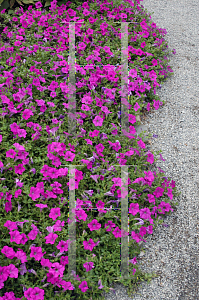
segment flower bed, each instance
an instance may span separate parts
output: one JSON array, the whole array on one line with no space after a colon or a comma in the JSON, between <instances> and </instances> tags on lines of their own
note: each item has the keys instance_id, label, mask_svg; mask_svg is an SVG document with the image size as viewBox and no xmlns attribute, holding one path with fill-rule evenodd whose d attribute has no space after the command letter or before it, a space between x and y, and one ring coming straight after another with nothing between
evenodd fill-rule
<instances>
[{"instance_id":1,"label":"flower bed","mask_svg":"<svg viewBox=\"0 0 199 300\"><path fill-rule=\"evenodd\" d=\"M150 22L150 18L139 5L139 0L113 8L111 3L92 0L76 8L70 1L60 7L56 7L56 1L51 2L50 13L44 10L40 2L36 3L36 10L31 5L25 13L22 8L14 12L12 16L3 11L1 16L4 20L4 29L1 35L0 53L0 114L0 166L1 170L0 197L0 235L0 299L99 299L104 291L108 292L110 283L117 280L130 287L143 280L149 280L156 275L143 273L138 268L136 258L140 252L139 241L145 241L146 236L153 233L153 228L163 222L158 217L171 212L177 203L172 202L177 193L174 181L160 173L148 170L159 157L163 159L159 151L155 154L148 151L142 135L137 136L134 126L140 124L140 117L146 110L157 109L165 103L160 102L155 90L172 72L165 51L168 46L162 36L167 32ZM129 279L120 278L121 265L120 244L129 234ZM121 41L124 41L121 22L131 21L128 26L128 51L124 48L121 56ZM74 28L76 57L75 90L73 85L74 73L68 63L69 56L75 58L72 48ZM121 61L128 54L128 90L123 83ZM76 222L72 222L74 212ZM68 25L75 21L76 25Z\"/></svg>"}]
</instances>

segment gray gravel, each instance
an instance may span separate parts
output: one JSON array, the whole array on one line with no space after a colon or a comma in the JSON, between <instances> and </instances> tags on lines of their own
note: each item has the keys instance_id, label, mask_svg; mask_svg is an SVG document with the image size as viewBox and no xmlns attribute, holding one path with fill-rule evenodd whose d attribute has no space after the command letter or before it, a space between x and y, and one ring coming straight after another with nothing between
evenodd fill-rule
<instances>
[{"instance_id":1,"label":"gray gravel","mask_svg":"<svg viewBox=\"0 0 199 300\"><path fill-rule=\"evenodd\" d=\"M150 273L154 272L160 274L158 278L152 279L151 283L143 282L138 288L137 293L129 297L127 293L127 288L121 284L110 285L116 290L116 296L112 291L104 296L108 300L126 300L130 299L139 300L151 299L158 300L194 300L199 299L199 241L198 236L199 212L199 195L198 191L199 185L198 175L199 159L199 145L198 141L199 135L199 61L198 47L199 37L199 2L195 0L145 0L139 4L144 6L150 14L154 12L152 19L159 28L165 28L167 32L165 38L168 43L169 50L175 49L177 54L169 56L174 75L167 80L158 91L160 98L165 100L166 104L153 113L147 114L146 124L148 132L159 136L153 139L149 148L155 151L162 150L162 155L165 161L159 160L155 164L165 172L165 176L171 177L176 183L178 190L182 192L180 196L174 199L179 203L176 210L164 219L164 223L169 224L168 228L159 225L152 235L148 235L146 244L144 242L145 254L139 260L140 269Z\"/></svg>"}]
</instances>

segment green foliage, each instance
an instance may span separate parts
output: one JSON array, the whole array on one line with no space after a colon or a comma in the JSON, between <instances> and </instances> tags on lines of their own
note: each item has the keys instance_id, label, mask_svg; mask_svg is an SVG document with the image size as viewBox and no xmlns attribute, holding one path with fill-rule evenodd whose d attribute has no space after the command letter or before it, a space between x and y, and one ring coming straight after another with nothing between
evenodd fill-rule
<instances>
[{"instance_id":1,"label":"green foliage","mask_svg":"<svg viewBox=\"0 0 199 300\"><path fill-rule=\"evenodd\" d=\"M129 292L135 292L137 285L144 280L148 282L157 275L144 273L140 270L137 265L129 264L129 280L120 278L120 238L115 238L111 231L105 230L105 225L110 219L116 227L121 227L121 200L118 205L112 202L112 209L100 215L95 205L101 201L110 207L109 201L115 201L116 192L113 197L105 195L113 186L112 178L121 178L121 168L115 152L122 154L131 148L139 151L128 157L126 163L129 167L128 176L133 183L139 177L144 178L151 165L146 156L147 149L138 147L138 140L144 140L143 132L138 138L129 139L121 135L120 124L118 117L118 111L120 103L120 88L104 76L90 95L94 98L92 110L83 112L87 115L83 123L87 133L81 138L80 122L77 126L77 135L67 138L64 132L68 132L68 126L69 118L67 114L67 109L63 108L63 102L67 103L67 99L62 99L63 93L58 88L56 97L52 98L48 89L41 91L34 84L32 90L32 97L25 105L35 113L27 121L19 114L1 116L0 123L0 133L3 138L0 144L0 160L5 164L0 184L0 192L12 194L12 210L7 213L4 207L6 199L0 198L0 249L7 245L13 248L16 253L19 247L27 254L26 270L35 270L36 274L28 272L15 278L8 278L0 292L1 297L6 292L14 291L16 297L23 297L23 288L38 287L45 290L45 299L101 299L102 293L110 291L110 284L114 282L120 282L129 287ZM42 286L47 283L46 279L42 282L47 272L47 268L41 268L41 263L30 256L30 248L32 244L42 247L45 259L50 259L51 263L60 262L59 251L56 247L61 240L65 241L69 239L67 222L69 215L69 200L70 192L67 184L69 180L69 174L47 181L41 171L44 165L55 167L49 156L48 145L58 141L66 146L66 152L74 146L76 155L72 162L60 157L61 167L66 167L70 164L74 165L76 170L82 171L84 178L79 183L75 193L76 199L92 200L93 210L84 209L87 215L86 221L79 219L76 224L76 267L80 280L70 279L76 290L64 290L51 284L45 287ZM42 51L38 49L33 56L25 51L21 51L21 58L15 62L15 75L13 83L4 90L4 95L10 99L13 92L13 87L16 83L24 88L33 83L34 70L30 67L42 68L47 87L53 81L63 83L63 77L56 78L60 73L53 69L54 63L60 61L57 56L52 57L53 51ZM98 115L103 114L95 98L102 96L102 87L115 89L115 103L106 104L111 113L104 117L102 131L108 138L103 140L101 136L92 137L93 144L89 145L84 138L91 139L88 134L97 128L92 121L94 114ZM135 194L131 191L128 196L129 205L133 203L139 203L139 209L147 208L151 210L155 206L147 200L147 195L154 193L157 187L162 187L163 177L162 173L157 173L151 186L142 185L138 182L128 185L134 189ZM162 58L161 65L165 68L168 62L164 59L165 53L157 47L150 46L156 41L151 35L146 42L146 48L154 57L149 56L142 62L141 57L131 54L131 59L136 61L136 69L140 77L144 78L138 69L150 64L150 70L155 70L157 74L156 80L160 85L164 80L164 76L158 74L159 66L152 66L151 61L155 58ZM120 64L121 46L120 37L110 31L110 38L103 34L93 38L94 45L101 41L101 46L109 46L114 55L108 61L104 51L100 63L114 65ZM146 96L138 98L133 92L129 97L128 101L132 106L128 111L136 117L135 125L140 125L139 117L144 111L147 102L152 105L154 100L160 100L151 90L145 90ZM33 225L37 226L39 232L34 240L29 240L24 244L11 243L8 228L4 226L7 220L14 222L24 222L23 227L17 229L28 237ZM36 187L37 183L44 183L45 192L52 192L53 188L50 184L56 181L61 184L63 192L55 198L39 198L35 203L30 196L30 187ZM22 144L32 161L24 165L26 170L21 174L16 174L15 167L20 163L5 154L11 149L16 151L14 143ZM57 219L66 223L62 230L55 233L59 236L54 244L46 244L47 228L54 226L56 221L49 217L49 211L55 207L60 207L61 216ZM104 161L95 160L92 171L81 161L92 157L98 143L103 143L104 147L103 154ZM43 39L34 37L34 33L41 33L42 28L38 29L36 21L31 28L27 28L25 46L38 45ZM134 239L129 238L129 259L137 257L141 251L141 247ZM77 64L86 65L91 62L85 60L94 48L89 42L82 56L77 54ZM7 26L10 32L15 32L14 24L10 22L10 15L18 15L9 10L7 14L2 15L3 23L2 30ZM0 266L7 266L13 263L18 269L21 264L17 258L7 259L4 254L0 252ZM129 213L129 230L138 233L142 226L135 219L139 214L133 215ZM163 196L154 200L157 207L163 200L174 208L174 204L167 195L169 186L165 186ZM26 130L26 138L14 136L10 128L14 122L22 129ZM40 98L55 103L55 109L47 105L43 114L36 102ZM87 69L85 75L77 70L76 77L80 82L89 81L93 71ZM27 125L30 121L41 126L41 136L33 140L33 128ZM84 249L83 242L91 239L98 244L92 251ZM90 231L88 225L95 218L101 225L100 230ZM8 57L1 55L1 66L4 66L4 71L10 71L12 67L7 62ZM13 196L18 188L16 183L19 179L23 183L22 194L17 198ZM87 16L84 17L85 23L82 27L80 32L86 32L91 26ZM76 93L76 112L82 112L80 95ZM85 293L80 290L79 286L83 279L88 283L89 288ZM84 94L91 92L86 83L76 89ZM87 273L82 265L88 262L93 262L95 267ZM57 48L58 41L54 39L46 42L47 47ZM113 150L109 145L117 140L122 147L117 151ZM153 229L162 223L162 219L157 219L152 215ZM134 42L128 42L138 49L145 38L141 38ZM101 22L100 18L92 27L96 32L100 32ZM94 181L91 176L103 174L105 180ZM62 62L68 61L69 53L64 49ZM111 123L117 125L118 133L115 137L112 133L113 129ZM109 24L119 31L120 25L110 20ZM38 203L48 205L42 211L34 205ZM98 4L90 2L90 7L98 12ZM139 14L136 22L141 23L145 15ZM0 84L5 84L8 77L2 76L0 80ZM158 160L161 150L154 155L154 163ZM2 36L3 42L7 42L7 33L3 32ZM134 28L131 23L129 26L130 38ZM174 196L178 195L175 186L171 191ZM134 107L137 102L140 106L139 110L135 112ZM103 289L99 289L98 279L102 281ZM116 73L120 83L121 75L117 68ZM66 270L62 279L67 281L67 265ZM149 220L145 219L144 226L150 226ZM73 3L69 6L74 9L79 4ZM90 189L94 191L92 197L87 193ZM50 26L54 24L55 20L48 20ZM156 37L161 38L161 34L156 30ZM153 80L147 78L148 82L152 85ZM15 38L10 40L11 45L15 42ZM50 126L51 131L47 132L46 127ZM17 58L16 53L8 54ZM129 69L134 68L131 61ZM4 108L1 104L1 115ZM96 61L95 67L100 64ZM104 75L102 67L99 67ZM135 275L132 270L136 269ZM56 131L51 130L58 127ZM167 183L172 179L168 178ZM141 30L138 26L137 31ZM51 154L56 155L55 151Z\"/></svg>"}]
</instances>

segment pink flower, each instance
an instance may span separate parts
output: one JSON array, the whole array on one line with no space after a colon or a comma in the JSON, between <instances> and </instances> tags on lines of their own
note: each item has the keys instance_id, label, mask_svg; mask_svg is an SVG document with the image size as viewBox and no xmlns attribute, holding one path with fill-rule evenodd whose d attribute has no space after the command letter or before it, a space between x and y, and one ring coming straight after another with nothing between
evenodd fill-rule
<instances>
[{"instance_id":1,"label":"pink flower","mask_svg":"<svg viewBox=\"0 0 199 300\"><path fill-rule=\"evenodd\" d=\"M7 270L9 271L9 277L12 278L18 278L18 270L15 266L14 264L9 264L11 265L7 266Z\"/></svg>"},{"instance_id":2,"label":"pink flower","mask_svg":"<svg viewBox=\"0 0 199 300\"><path fill-rule=\"evenodd\" d=\"M134 110L137 111L140 107L138 103L136 101L136 104L134 106Z\"/></svg>"},{"instance_id":3,"label":"pink flower","mask_svg":"<svg viewBox=\"0 0 199 300\"><path fill-rule=\"evenodd\" d=\"M36 10L37 9L42 7L42 6L41 2L39 2L35 3Z\"/></svg>"},{"instance_id":4,"label":"pink flower","mask_svg":"<svg viewBox=\"0 0 199 300\"><path fill-rule=\"evenodd\" d=\"M70 151L68 151L66 152L64 157L66 161L73 161L75 157L75 154Z\"/></svg>"},{"instance_id":5,"label":"pink flower","mask_svg":"<svg viewBox=\"0 0 199 300\"><path fill-rule=\"evenodd\" d=\"M131 213L134 217L139 211L139 204L137 203L131 203L130 206L129 213Z\"/></svg>"},{"instance_id":6,"label":"pink flower","mask_svg":"<svg viewBox=\"0 0 199 300\"><path fill-rule=\"evenodd\" d=\"M95 264L92 262L85 262L87 263L83 264L84 268L86 268L86 272L91 271L89 270L93 270L91 269L96 267L92 266Z\"/></svg>"},{"instance_id":7,"label":"pink flower","mask_svg":"<svg viewBox=\"0 0 199 300\"><path fill-rule=\"evenodd\" d=\"M21 235L19 231L17 230L15 231L10 231L9 233L11 237L10 240L10 242L14 242L18 244L20 244L21 239Z\"/></svg>"},{"instance_id":8,"label":"pink flower","mask_svg":"<svg viewBox=\"0 0 199 300\"><path fill-rule=\"evenodd\" d=\"M26 170L23 166L23 164L18 164L20 165L15 166L15 172L16 174L20 174L20 175Z\"/></svg>"},{"instance_id":9,"label":"pink flower","mask_svg":"<svg viewBox=\"0 0 199 300\"><path fill-rule=\"evenodd\" d=\"M0 144L2 140L2 135L0 135Z\"/></svg>"},{"instance_id":10,"label":"pink flower","mask_svg":"<svg viewBox=\"0 0 199 300\"><path fill-rule=\"evenodd\" d=\"M4 225L6 227L11 231L17 229L18 229L18 228L15 222L13 222L9 220L8 219Z\"/></svg>"},{"instance_id":11,"label":"pink flower","mask_svg":"<svg viewBox=\"0 0 199 300\"><path fill-rule=\"evenodd\" d=\"M79 182L75 181L72 177L67 184L68 185L70 190L78 189L78 183Z\"/></svg>"},{"instance_id":12,"label":"pink flower","mask_svg":"<svg viewBox=\"0 0 199 300\"><path fill-rule=\"evenodd\" d=\"M25 109L23 112L23 116L22 114L23 119L27 120L31 117L29 116L33 116L33 114L31 110L29 109Z\"/></svg>"},{"instance_id":13,"label":"pink flower","mask_svg":"<svg viewBox=\"0 0 199 300\"><path fill-rule=\"evenodd\" d=\"M41 263L42 266L50 268L52 264L49 259L42 258L40 263Z\"/></svg>"},{"instance_id":14,"label":"pink flower","mask_svg":"<svg viewBox=\"0 0 199 300\"><path fill-rule=\"evenodd\" d=\"M54 244L56 239L58 238L58 235L53 233L50 233L49 235L45 237L46 241L46 244Z\"/></svg>"},{"instance_id":15,"label":"pink flower","mask_svg":"<svg viewBox=\"0 0 199 300\"><path fill-rule=\"evenodd\" d=\"M12 149L8 150L6 153L6 157L14 158L15 157L17 153Z\"/></svg>"},{"instance_id":16,"label":"pink flower","mask_svg":"<svg viewBox=\"0 0 199 300\"><path fill-rule=\"evenodd\" d=\"M57 96L56 93L57 92L52 92L51 91L50 96L54 98Z\"/></svg>"},{"instance_id":17,"label":"pink flower","mask_svg":"<svg viewBox=\"0 0 199 300\"><path fill-rule=\"evenodd\" d=\"M82 292L86 292L87 288L88 289L87 283L88 282L84 281L79 285L79 289L80 288Z\"/></svg>"},{"instance_id":18,"label":"pink flower","mask_svg":"<svg viewBox=\"0 0 199 300\"><path fill-rule=\"evenodd\" d=\"M47 103L50 107L54 107L56 105L52 102L47 102Z\"/></svg>"},{"instance_id":19,"label":"pink flower","mask_svg":"<svg viewBox=\"0 0 199 300\"><path fill-rule=\"evenodd\" d=\"M164 191L164 189L160 187L157 187L155 191L154 190L153 195L157 198L161 197L163 195Z\"/></svg>"},{"instance_id":20,"label":"pink flower","mask_svg":"<svg viewBox=\"0 0 199 300\"><path fill-rule=\"evenodd\" d=\"M69 263L68 260L68 256L61 256L60 260L60 264L64 266Z\"/></svg>"},{"instance_id":21,"label":"pink flower","mask_svg":"<svg viewBox=\"0 0 199 300\"><path fill-rule=\"evenodd\" d=\"M39 261L41 258L46 252L44 253L42 253L42 249L43 248L39 247L32 246L31 249L30 257L34 257L35 259L35 260Z\"/></svg>"},{"instance_id":22,"label":"pink flower","mask_svg":"<svg viewBox=\"0 0 199 300\"><path fill-rule=\"evenodd\" d=\"M26 130L22 129L19 129L18 131L18 135L20 138L23 137L25 138L27 134Z\"/></svg>"},{"instance_id":23,"label":"pink flower","mask_svg":"<svg viewBox=\"0 0 199 300\"><path fill-rule=\"evenodd\" d=\"M116 226L111 220L109 221L107 222L109 223L105 223L105 229L107 227L109 228L106 229L107 232L108 230L108 232L112 230L112 228ZM109 226L110 227L108 227L108 226Z\"/></svg>"},{"instance_id":24,"label":"pink flower","mask_svg":"<svg viewBox=\"0 0 199 300\"><path fill-rule=\"evenodd\" d=\"M96 116L93 121L94 125L97 126L102 126L103 122L103 118L99 117L101 116Z\"/></svg>"},{"instance_id":25,"label":"pink flower","mask_svg":"<svg viewBox=\"0 0 199 300\"><path fill-rule=\"evenodd\" d=\"M20 243L24 245L28 240L28 239L25 234L26 233L22 233L21 235L21 239Z\"/></svg>"},{"instance_id":26,"label":"pink flower","mask_svg":"<svg viewBox=\"0 0 199 300\"><path fill-rule=\"evenodd\" d=\"M61 216L60 209L61 208L56 207L58 208L52 208L50 211L49 217L53 219L54 221L57 217Z\"/></svg>"},{"instance_id":27,"label":"pink flower","mask_svg":"<svg viewBox=\"0 0 199 300\"><path fill-rule=\"evenodd\" d=\"M113 230L115 231L112 231L112 232L115 237L116 238L121 237L121 229L120 231L119 227L117 227Z\"/></svg>"},{"instance_id":28,"label":"pink flower","mask_svg":"<svg viewBox=\"0 0 199 300\"><path fill-rule=\"evenodd\" d=\"M14 198L18 198L19 194L20 196L22 191L23 190L19 189L16 191L15 192Z\"/></svg>"},{"instance_id":29,"label":"pink flower","mask_svg":"<svg viewBox=\"0 0 199 300\"><path fill-rule=\"evenodd\" d=\"M149 209L150 208L144 208L139 211L140 215L140 218L145 219L149 219L151 215L151 213Z\"/></svg>"},{"instance_id":30,"label":"pink flower","mask_svg":"<svg viewBox=\"0 0 199 300\"><path fill-rule=\"evenodd\" d=\"M130 114L129 115L129 121L132 125L133 124L136 122L136 117L134 115Z\"/></svg>"},{"instance_id":31,"label":"pink flower","mask_svg":"<svg viewBox=\"0 0 199 300\"><path fill-rule=\"evenodd\" d=\"M2 281L6 281L9 276L9 269L8 271L7 266L1 267L0 265L0 283Z\"/></svg>"},{"instance_id":32,"label":"pink flower","mask_svg":"<svg viewBox=\"0 0 199 300\"><path fill-rule=\"evenodd\" d=\"M89 133L89 136L92 137L99 136L97 135L101 132L97 130L93 130L95 131Z\"/></svg>"},{"instance_id":33,"label":"pink flower","mask_svg":"<svg viewBox=\"0 0 199 300\"><path fill-rule=\"evenodd\" d=\"M87 217L87 215L84 210L78 210L76 213L76 215L79 219L80 220L86 221Z\"/></svg>"},{"instance_id":34,"label":"pink flower","mask_svg":"<svg viewBox=\"0 0 199 300\"><path fill-rule=\"evenodd\" d=\"M52 273L56 279L58 276L63 277L63 273L65 269L65 266L62 265L57 262L52 264L50 270L49 268L49 273ZM55 269L52 269L53 268Z\"/></svg>"},{"instance_id":35,"label":"pink flower","mask_svg":"<svg viewBox=\"0 0 199 300\"><path fill-rule=\"evenodd\" d=\"M40 208L40 210L41 212L43 208L48 207L47 204L36 204L35 206Z\"/></svg>"},{"instance_id":36,"label":"pink flower","mask_svg":"<svg viewBox=\"0 0 199 300\"><path fill-rule=\"evenodd\" d=\"M30 194L28 196L32 198L33 202L34 201L40 197L40 192L38 188L32 187L30 189Z\"/></svg>"},{"instance_id":37,"label":"pink flower","mask_svg":"<svg viewBox=\"0 0 199 300\"><path fill-rule=\"evenodd\" d=\"M33 229L33 230L30 231L28 235L29 239L30 240L34 240L36 237L38 233L38 231Z\"/></svg>"},{"instance_id":38,"label":"pink flower","mask_svg":"<svg viewBox=\"0 0 199 300\"><path fill-rule=\"evenodd\" d=\"M174 210L172 209L171 209L171 205L169 203L165 203L163 200L158 207L158 209L161 209L163 211L158 213L162 214L160 213L165 214L165 211L167 211L167 212L171 210L172 211Z\"/></svg>"},{"instance_id":39,"label":"pink flower","mask_svg":"<svg viewBox=\"0 0 199 300\"><path fill-rule=\"evenodd\" d=\"M12 259L15 257L15 253L12 247L4 246L1 251L1 253L5 255L7 258Z\"/></svg>"},{"instance_id":40,"label":"pink flower","mask_svg":"<svg viewBox=\"0 0 199 300\"><path fill-rule=\"evenodd\" d=\"M94 241L90 238L88 242L87 241L83 241L84 248L85 250L89 250L92 251L95 245Z\"/></svg>"},{"instance_id":41,"label":"pink flower","mask_svg":"<svg viewBox=\"0 0 199 300\"><path fill-rule=\"evenodd\" d=\"M131 236L138 244L142 239L139 238L138 234L137 234L133 231L132 230Z\"/></svg>"},{"instance_id":42,"label":"pink flower","mask_svg":"<svg viewBox=\"0 0 199 300\"><path fill-rule=\"evenodd\" d=\"M68 251L68 243L62 240L58 243L58 244L56 248L60 250L61 253L65 251Z\"/></svg>"},{"instance_id":43,"label":"pink flower","mask_svg":"<svg viewBox=\"0 0 199 300\"><path fill-rule=\"evenodd\" d=\"M31 293L31 298L37 300L44 300L44 294L45 294L44 290L39 288L40 287L34 287ZM25 296L25 293L24 294Z\"/></svg>"},{"instance_id":44,"label":"pink flower","mask_svg":"<svg viewBox=\"0 0 199 300\"><path fill-rule=\"evenodd\" d=\"M91 231L100 229L101 228L101 224L99 223L98 222L96 219L94 219L88 224L88 228L89 227Z\"/></svg>"},{"instance_id":45,"label":"pink flower","mask_svg":"<svg viewBox=\"0 0 199 300\"><path fill-rule=\"evenodd\" d=\"M18 247L19 251L16 252L15 257L21 261L21 263L23 263L27 262L27 260L26 253L19 248Z\"/></svg>"}]
</instances>

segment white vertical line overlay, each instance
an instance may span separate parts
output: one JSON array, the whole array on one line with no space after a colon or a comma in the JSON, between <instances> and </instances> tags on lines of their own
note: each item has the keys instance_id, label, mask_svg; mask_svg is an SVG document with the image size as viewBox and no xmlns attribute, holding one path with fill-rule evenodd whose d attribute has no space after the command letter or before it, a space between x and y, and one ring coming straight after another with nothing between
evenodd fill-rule
<instances>
[{"instance_id":1,"label":"white vertical line overlay","mask_svg":"<svg viewBox=\"0 0 199 300\"><path fill-rule=\"evenodd\" d=\"M121 274L122 279L129 279L129 253L128 218L128 165L113 165L121 168ZM123 134L129 132L128 109L128 102L126 99L128 96L128 22L121 22L121 43L122 47L121 52L121 93L121 126ZM75 22L69 22L69 56L68 61L70 61L69 66L69 86L68 109L70 110L68 114L68 134L75 136L76 134L76 98L75 75ZM76 205L75 194L75 189L69 187L69 214L68 233L70 242L68 248L68 278L72 278L76 277L76 230L75 209ZM75 184L75 171L74 167L78 165L69 165L69 183ZM127 187L122 186L123 185L127 186Z\"/></svg>"},{"instance_id":2,"label":"white vertical line overlay","mask_svg":"<svg viewBox=\"0 0 199 300\"><path fill-rule=\"evenodd\" d=\"M128 116L129 112L128 108L128 100L127 102L128 96L128 22L121 22L121 124L122 130L121 128L122 133L127 132L129 132L129 123Z\"/></svg>"},{"instance_id":3,"label":"white vertical line overlay","mask_svg":"<svg viewBox=\"0 0 199 300\"><path fill-rule=\"evenodd\" d=\"M74 170L74 165L69 165L69 220L68 227L69 243L70 241L68 248L68 276L69 278L75 276L76 276L76 229L75 210L76 205L75 196L75 189L71 189L70 186L71 181L74 185L75 183L75 170L74 172L71 170Z\"/></svg>"},{"instance_id":4,"label":"white vertical line overlay","mask_svg":"<svg viewBox=\"0 0 199 300\"><path fill-rule=\"evenodd\" d=\"M121 184L127 184L127 190L122 190L122 185L121 188L121 246L121 275L122 279L129 279L129 267L128 263L129 259L129 237L125 234L128 233L128 166L122 164L121 169ZM129 131L129 127L128 112L129 114L128 105L128 100L127 102L128 96L128 22L121 22L121 130L122 134Z\"/></svg>"},{"instance_id":5,"label":"white vertical line overlay","mask_svg":"<svg viewBox=\"0 0 199 300\"><path fill-rule=\"evenodd\" d=\"M69 67L69 89L68 104L69 113L68 114L68 130L69 135L76 135L76 95L75 76L76 71L75 66L75 22L73 23L69 23L69 55L68 59Z\"/></svg>"},{"instance_id":6,"label":"white vertical line overlay","mask_svg":"<svg viewBox=\"0 0 199 300\"><path fill-rule=\"evenodd\" d=\"M128 279L129 277L129 267L128 262L129 264L129 249L128 232L128 166L122 164L121 169L121 275L122 279ZM122 184L126 186L127 186L127 187L122 186Z\"/></svg>"}]
</instances>

